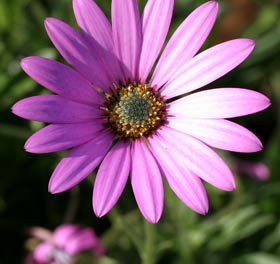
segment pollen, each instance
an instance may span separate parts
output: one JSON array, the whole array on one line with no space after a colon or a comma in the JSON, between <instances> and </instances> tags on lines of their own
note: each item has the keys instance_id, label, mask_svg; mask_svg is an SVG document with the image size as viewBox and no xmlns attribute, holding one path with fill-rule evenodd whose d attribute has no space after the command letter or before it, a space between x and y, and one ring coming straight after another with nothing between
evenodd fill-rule
<instances>
[{"instance_id":1,"label":"pollen","mask_svg":"<svg viewBox=\"0 0 280 264\"><path fill-rule=\"evenodd\" d=\"M161 125L165 123L166 117L166 106L162 98L157 91L156 91L147 84L139 84L136 83L117 87L112 94L107 96L103 109L104 110L105 124L116 136L124 138L132 138L147 137L154 133Z\"/></svg>"}]
</instances>

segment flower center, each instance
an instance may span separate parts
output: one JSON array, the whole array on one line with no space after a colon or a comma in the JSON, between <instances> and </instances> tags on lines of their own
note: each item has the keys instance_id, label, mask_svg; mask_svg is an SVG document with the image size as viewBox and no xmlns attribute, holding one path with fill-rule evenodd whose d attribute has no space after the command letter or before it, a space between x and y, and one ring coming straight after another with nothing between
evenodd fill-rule
<instances>
[{"instance_id":1,"label":"flower center","mask_svg":"<svg viewBox=\"0 0 280 264\"><path fill-rule=\"evenodd\" d=\"M166 106L159 94L146 84L138 84L134 83L126 86L121 86L116 89L112 95L107 96L103 109L105 110L106 124L114 134L120 137L127 138L138 138L143 136L147 137L153 133L165 122L166 116Z\"/></svg>"}]
</instances>

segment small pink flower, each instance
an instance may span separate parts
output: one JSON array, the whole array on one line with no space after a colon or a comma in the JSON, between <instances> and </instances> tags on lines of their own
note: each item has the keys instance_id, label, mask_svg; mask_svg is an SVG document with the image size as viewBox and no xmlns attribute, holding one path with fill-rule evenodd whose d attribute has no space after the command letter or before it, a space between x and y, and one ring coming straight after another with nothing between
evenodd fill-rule
<instances>
[{"instance_id":1,"label":"small pink flower","mask_svg":"<svg viewBox=\"0 0 280 264\"><path fill-rule=\"evenodd\" d=\"M91 0L73 0L74 12L81 32L78 32L65 23L55 18L48 18L45 23L48 35L59 52L72 67L48 59L37 57L29 57L22 60L21 66L28 75L40 84L56 94L35 96L20 101L13 106L13 112L20 117L50 124L30 137L25 145L27 151L35 153L45 153L71 149L57 166L49 182L49 192L58 193L67 190L80 182L100 165L94 184L93 197L93 210L98 217L105 215L115 204L123 191L130 174L132 187L138 207L145 218L152 223L158 222L162 214L164 194L163 178L180 199L193 210L201 214L206 214L208 210L208 201L206 192L201 179L222 190L231 191L235 188L234 178L226 164L210 147L239 152L254 152L262 150L262 145L258 138L245 128L225 119L255 113L268 107L270 103L268 98L257 92L240 88L223 88L194 92L224 75L244 61L254 48L254 41L247 39L236 39L219 44L196 55L202 46L213 26L218 12L218 1L210 1L200 6L187 17L172 36L155 65L168 32L175 0L148 0L142 15L139 14L137 0L112 0L112 26L98 6Z\"/></svg>"},{"instance_id":2,"label":"small pink flower","mask_svg":"<svg viewBox=\"0 0 280 264\"><path fill-rule=\"evenodd\" d=\"M100 256L104 255L104 250L93 230L89 228L84 228L77 225L71 224L64 224L55 229L53 233L45 229L41 228L32 228L30 231L31 234L42 241L26 259L26 264L69 264L73 263L77 254L84 251L91 250L96 256Z\"/></svg>"}]
</instances>

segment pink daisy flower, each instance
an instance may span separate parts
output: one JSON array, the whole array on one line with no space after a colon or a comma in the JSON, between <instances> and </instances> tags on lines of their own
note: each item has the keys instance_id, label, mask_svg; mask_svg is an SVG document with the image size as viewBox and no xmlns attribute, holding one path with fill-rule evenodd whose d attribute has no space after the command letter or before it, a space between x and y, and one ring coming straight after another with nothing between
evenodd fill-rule
<instances>
[{"instance_id":1,"label":"pink daisy flower","mask_svg":"<svg viewBox=\"0 0 280 264\"><path fill-rule=\"evenodd\" d=\"M74 263L76 256L80 253L84 251L91 250L97 256L104 256L104 249L96 235L93 230L89 228L85 228L77 225L71 224L64 224L56 228L53 233L43 228L39 227L32 228L30 231L31 235L40 240L41 241L27 257L25 261L26 264L67 264Z\"/></svg>"},{"instance_id":2,"label":"pink daisy flower","mask_svg":"<svg viewBox=\"0 0 280 264\"><path fill-rule=\"evenodd\" d=\"M21 65L25 72L37 82L56 94L35 96L21 100L13 106L13 112L20 117L50 124L30 137L24 146L27 151L35 153L45 153L71 149L55 168L49 183L49 191L54 194L67 190L80 182L100 164L95 180L93 192L93 210L98 217L105 215L115 204L123 191L129 176L136 201L141 212L148 221L156 224L162 215L164 195L163 178L186 205L200 214L206 214L208 210L208 199L202 180L222 190L231 191L235 188L234 178L227 165L210 147L239 152L254 152L262 149L262 145L258 138L245 128L224 119L255 113L268 107L271 102L263 95L254 91L238 88L223 88L194 92L229 72L247 58L254 48L254 41L247 39L236 39L219 44L196 55L212 28L218 14L218 1L210 1L200 6L187 17L172 36L156 63L168 31L173 10L174 0L148 0L141 17L136 0L112 0L112 26L93 0L73 0L75 17L80 28L78 32L60 20L53 18L46 19L45 26L48 34L55 47L72 67L45 58L29 57L22 60Z\"/></svg>"}]
</instances>

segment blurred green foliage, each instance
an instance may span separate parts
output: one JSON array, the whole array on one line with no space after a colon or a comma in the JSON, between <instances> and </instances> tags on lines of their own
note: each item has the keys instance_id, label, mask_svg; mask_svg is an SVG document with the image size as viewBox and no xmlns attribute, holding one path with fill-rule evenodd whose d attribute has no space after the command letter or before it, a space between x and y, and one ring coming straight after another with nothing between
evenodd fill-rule
<instances>
[{"instance_id":1,"label":"blurred green foliage","mask_svg":"<svg viewBox=\"0 0 280 264\"><path fill-rule=\"evenodd\" d=\"M280 258L280 126L279 113L280 91L280 2L276 0L266 0L228 1L220 1L220 11L217 23L204 48L227 39L239 37L253 38L257 44L255 51L246 62L226 76L208 87L248 87L266 94L272 100L272 106L265 112L236 120L258 135L264 144L264 150L260 153L247 155L221 153L230 165L232 159L239 158L265 162L270 167L271 175L269 181L263 182L236 175L237 189L232 193L224 193L207 185L211 207L208 216L198 216L182 204L167 187L165 194L165 207L164 214L159 224L153 227L157 230L155 252L158 263L227 264L280 264ZM101 237L108 255L97 262L102 264L129 263L140 263L144 256L147 240L144 221L137 208L130 187L127 188L116 208L106 217L97 220L92 211L91 198L93 176L79 185L78 195L73 191L58 195L48 195L47 188L49 176L62 154L32 155L24 152L23 147L25 141L41 124L25 121L12 115L10 109L13 103L22 98L46 92L42 88L24 74L19 65L20 58L31 55L37 55L61 60L48 38L43 25L45 17L57 17L76 27L71 0L0 0L0 140L1 144L0 151L1 172L0 183L0 228L2 245L0 249L0 264L21 263L26 253L24 246L26 228L37 225L52 229L64 221L67 208L71 208L73 198L79 203L75 218L76 223L92 226ZM197 0L177 0L169 36L192 10L205 1ZM96 0L106 13L110 15L110 0ZM79 263L96 263L88 255L80 256ZM146 2L142 0L138 2L142 8ZM233 19L234 23L227 23ZM243 12L243 17L238 16Z\"/></svg>"}]
</instances>

